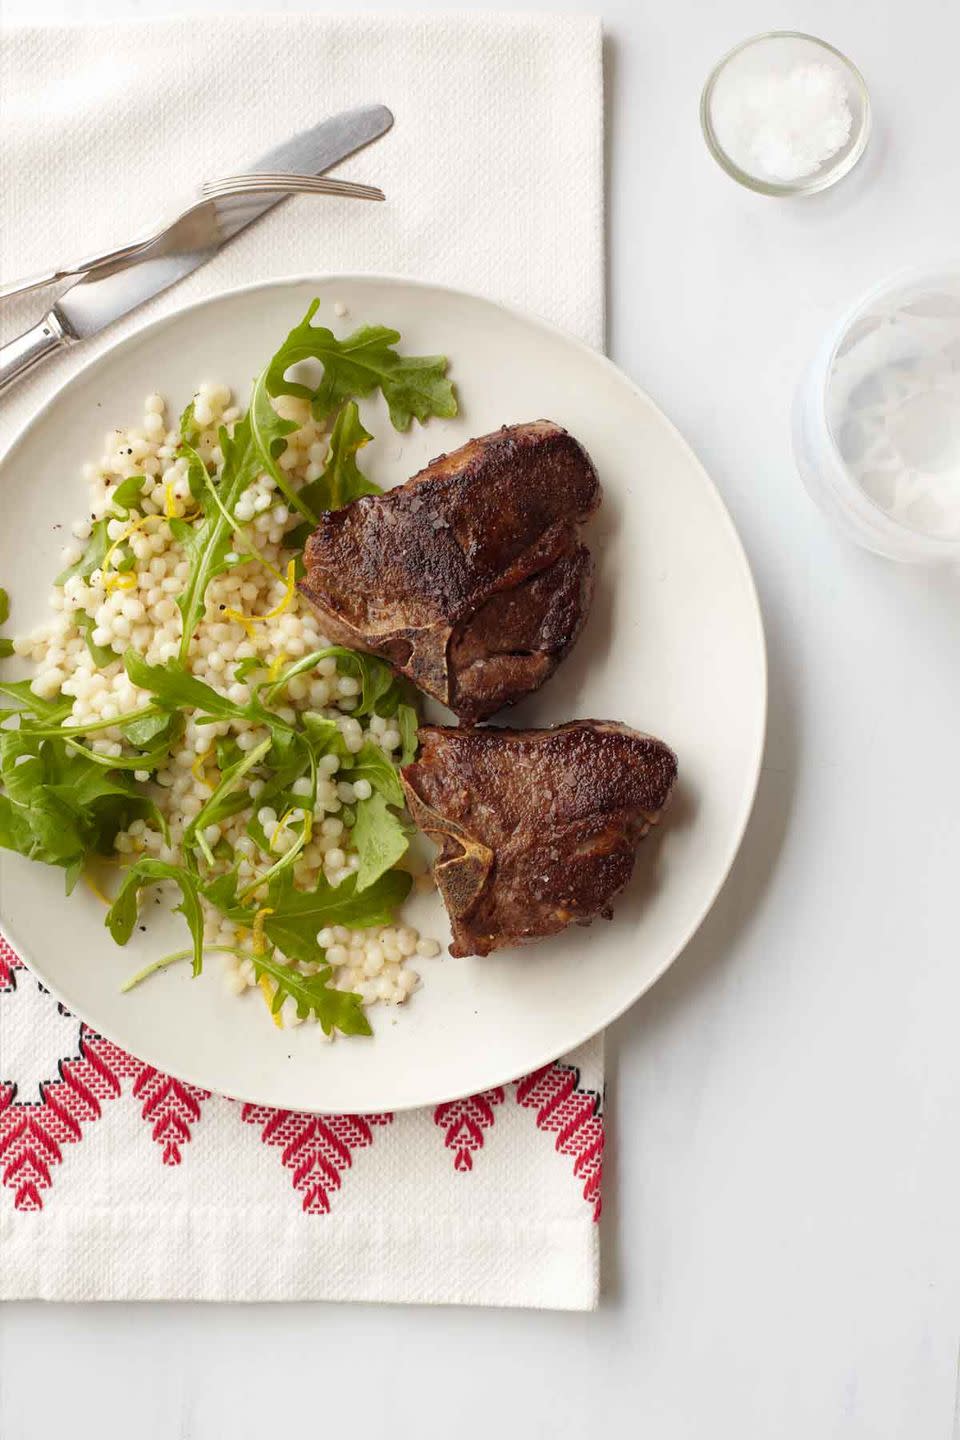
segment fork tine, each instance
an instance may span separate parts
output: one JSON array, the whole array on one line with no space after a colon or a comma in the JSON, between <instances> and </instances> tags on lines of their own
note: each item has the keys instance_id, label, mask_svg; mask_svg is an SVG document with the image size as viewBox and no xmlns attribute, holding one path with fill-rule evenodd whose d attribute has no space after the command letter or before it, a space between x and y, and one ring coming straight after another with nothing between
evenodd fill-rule
<instances>
[{"instance_id":1,"label":"fork tine","mask_svg":"<svg viewBox=\"0 0 960 1440\"><path fill-rule=\"evenodd\" d=\"M274 190L290 193L315 193L350 196L358 198L383 199L383 192L377 188L354 182L337 180L333 178L277 173L234 176L203 184L202 191L207 198L215 198L240 193L258 193Z\"/></svg>"},{"instance_id":2,"label":"fork tine","mask_svg":"<svg viewBox=\"0 0 960 1440\"><path fill-rule=\"evenodd\" d=\"M383 192L373 187L347 187L332 189L327 186L313 186L300 183L291 183L272 182L272 183L253 185L229 185L206 189L203 193L204 198L209 199L223 198L236 195L273 193L290 195L299 193L374 200L381 200L385 198Z\"/></svg>"}]
</instances>

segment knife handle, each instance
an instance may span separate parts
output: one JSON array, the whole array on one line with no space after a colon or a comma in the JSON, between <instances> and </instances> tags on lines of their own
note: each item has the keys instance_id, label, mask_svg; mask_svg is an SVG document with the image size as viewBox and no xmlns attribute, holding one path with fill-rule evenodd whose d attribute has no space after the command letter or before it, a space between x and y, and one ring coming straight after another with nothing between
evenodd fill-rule
<instances>
[{"instance_id":1,"label":"knife handle","mask_svg":"<svg viewBox=\"0 0 960 1440\"><path fill-rule=\"evenodd\" d=\"M39 362L73 342L73 338L51 310L43 319L30 329L0 348L0 394L4 393Z\"/></svg>"}]
</instances>

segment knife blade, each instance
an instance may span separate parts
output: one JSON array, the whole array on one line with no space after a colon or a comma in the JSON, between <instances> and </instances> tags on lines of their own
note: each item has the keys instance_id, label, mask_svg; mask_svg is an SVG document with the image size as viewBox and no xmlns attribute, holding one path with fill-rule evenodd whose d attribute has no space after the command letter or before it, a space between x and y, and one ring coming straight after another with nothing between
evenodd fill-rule
<instances>
[{"instance_id":1,"label":"knife blade","mask_svg":"<svg viewBox=\"0 0 960 1440\"><path fill-rule=\"evenodd\" d=\"M210 259L223 245L286 198L282 195L238 196L205 201L197 210L196 238L191 239L191 225L159 235L155 242L111 270L82 278L64 293L40 323L0 349L0 394L40 361L64 346L90 337L166 289ZM321 174L390 130L394 118L386 106L372 105L342 113L298 134L243 167L246 172L267 173L281 171Z\"/></svg>"}]
</instances>

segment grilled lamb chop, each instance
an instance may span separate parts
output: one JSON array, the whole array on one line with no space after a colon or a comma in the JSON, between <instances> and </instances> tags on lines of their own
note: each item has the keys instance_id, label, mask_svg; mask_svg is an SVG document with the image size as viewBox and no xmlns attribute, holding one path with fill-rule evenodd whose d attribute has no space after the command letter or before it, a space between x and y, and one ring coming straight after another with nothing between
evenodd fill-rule
<instances>
[{"instance_id":1,"label":"grilled lamb chop","mask_svg":"<svg viewBox=\"0 0 960 1440\"><path fill-rule=\"evenodd\" d=\"M419 758L400 771L408 805L416 824L441 846L433 871L453 925L452 956L479 955L559 932L571 923L586 924L597 914L610 918L610 901L632 876L637 844L660 817L677 775L676 757L661 741L612 722L581 720L550 729L528 730L421 727Z\"/></svg>"},{"instance_id":2,"label":"grilled lamb chop","mask_svg":"<svg viewBox=\"0 0 960 1440\"><path fill-rule=\"evenodd\" d=\"M580 444L556 424L542 421L502 428L436 460L402 486L324 514L305 551L306 577L299 587L321 615L326 632L337 642L378 654L469 723L483 719L542 685L572 647L582 626L592 593L592 561L576 529L600 504L600 488L593 465Z\"/></svg>"}]
</instances>

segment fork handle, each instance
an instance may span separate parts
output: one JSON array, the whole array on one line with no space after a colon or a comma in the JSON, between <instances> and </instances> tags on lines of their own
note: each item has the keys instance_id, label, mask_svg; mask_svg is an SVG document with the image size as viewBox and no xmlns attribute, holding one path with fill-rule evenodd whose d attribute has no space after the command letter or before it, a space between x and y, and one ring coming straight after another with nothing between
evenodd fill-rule
<instances>
[{"instance_id":1,"label":"fork handle","mask_svg":"<svg viewBox=\"0 0 960 1440\"><path fill-rule=\"evenodd\" d=\"M51 311L43 319L30 329L0 348L0 394L4 393L38 363L73 342L74 338Z\"/></svg>"}]
</instances>

